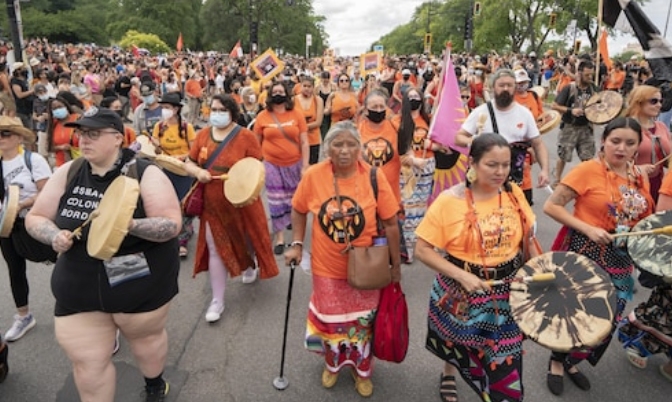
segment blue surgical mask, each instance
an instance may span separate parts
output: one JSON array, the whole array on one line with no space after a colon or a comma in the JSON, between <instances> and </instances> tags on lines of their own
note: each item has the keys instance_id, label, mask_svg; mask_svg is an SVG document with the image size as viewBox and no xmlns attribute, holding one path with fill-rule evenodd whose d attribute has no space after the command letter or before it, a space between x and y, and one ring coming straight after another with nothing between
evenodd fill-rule
<instances>
[{"instance_id":1,"label":"blue surgical mask","mask_svg":"<svg viewBox=\"0 0 672 402\"><path fill-rule=\"evenodd\" d=\"M52 113L53 117L59 120L62 120L68 117L69 113L67 109L68 108L62 107L52 110Z\"/></svg>"},{"instance_id":2,"label":"blue surgical mask","mask_svg":"<svg viewBox=\"0 0 672 402\"><path fill-rule=\"evenodd\" d=\"M229 112L211 112L210 117L210 124L215 127L219 128L223 128L228 126L231 122L231 116Z\"/></svg>"},{"instance_id":3,"label":"blue surgical mask","mask_svg":"<svg viewBox=\"0 0 672 402\"><path fill-rule=\"evenodd\" d=\"M146 105L150 105L155 103L155 97L152 93L152 95L142 97L143 103Z\"/></svg>"}]
</instances>

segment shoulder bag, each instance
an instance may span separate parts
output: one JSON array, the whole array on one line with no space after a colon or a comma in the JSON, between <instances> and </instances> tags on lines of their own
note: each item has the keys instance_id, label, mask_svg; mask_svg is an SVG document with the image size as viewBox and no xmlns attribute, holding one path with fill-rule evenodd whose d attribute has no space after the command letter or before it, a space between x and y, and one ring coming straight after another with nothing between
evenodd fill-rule
<instances>
[{"instance_id":1,"label":"shoulder bag","mask_svg":"<svg viewBox=\"0 0 672 402\"><path fill-rule=\"evenodd\" d=\"M381 360L397 363L401 363L404 360L408 350L409 342L409 330L408 309L405 297L399 282L392 283L382 289L379 304L374 322L373 335L373 352L374 356Z\"/></svg>"}]
</instances>

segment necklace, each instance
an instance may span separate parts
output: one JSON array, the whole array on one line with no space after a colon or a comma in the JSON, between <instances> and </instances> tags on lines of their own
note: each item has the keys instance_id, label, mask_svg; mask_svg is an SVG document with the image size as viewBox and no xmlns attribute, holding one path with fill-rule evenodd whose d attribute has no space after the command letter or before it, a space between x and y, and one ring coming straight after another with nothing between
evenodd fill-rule
<instances>
[{"instance_id":1,"label":"necklace","mask_svg":"<svg viewBox=\"0 0 672 402\"><path fill-rule=\"evenodd\" d=\"M607 192L609 193L610 201L607 205L609 214L614 220L616 227L630 227L632 223L647 207L646 199L639 193L634 167L629 161L626 165L625 179L627 180L627 185L614 185L614 180L618 180L619 175L609 164L603 157L603 162L605 169L605 176L607 187ZM615 186L617 189L616 195L614 191Z\"/></svg>"},{"instance_id":2,"label":"necklace","mask_svg":"<svg viewBox=\"0 0 672 402\"><path fill-rule=\"evenodd\" d=\"M476 206L473 195L472 190L469 188L466 189L466 198L469 208L475 215L474 223L481 247L482 255L490 254L488 250L498 249L501 245L504 229L504 219L501 187L498 191L498 209L496 213L499 217L499 224L493 233L497 235L497 241L493 244L486 243L485 236L483 232L477 216L476 215ZM492 232L487 233L492 235Z\"/></svg>"}]
</instances>

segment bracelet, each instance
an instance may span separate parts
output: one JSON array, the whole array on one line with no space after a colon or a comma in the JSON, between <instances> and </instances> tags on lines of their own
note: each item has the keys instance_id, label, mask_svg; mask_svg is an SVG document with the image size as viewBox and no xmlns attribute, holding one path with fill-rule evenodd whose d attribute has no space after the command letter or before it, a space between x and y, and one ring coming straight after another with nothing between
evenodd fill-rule
<instances>
[{"instance_id":1,"label":"bracelet","mask_svg":"<svg viewBox=\"0 0 672 402\"><path fill-rule=\"evenodd\" d=\"M303 248L303 242L301 241L294 241L290 243L290 247L293 247L298 245L299 246L302 248Z\"/></svg>"}]
</instances>

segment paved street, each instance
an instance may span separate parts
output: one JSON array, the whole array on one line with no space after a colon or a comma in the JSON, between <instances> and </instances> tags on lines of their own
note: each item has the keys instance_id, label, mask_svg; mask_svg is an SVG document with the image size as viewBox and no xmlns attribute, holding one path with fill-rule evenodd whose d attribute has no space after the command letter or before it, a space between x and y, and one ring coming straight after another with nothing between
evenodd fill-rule
<instances>
[{"instance_id":1,"label":"paved street","mask_svg":"<svg viewBox=\"0 0 672 402\"><path fill-rule=\"evenodd\" d=\"M168 401L195 402L242 402L355 401L360 399L347 372L343 372L335 388L328 390L321 388L320 377L323 365L320 358L305 351L302 344L311 278L299 268L296 272L290 319L285 371L290 387L281 393L273 388L272 381L278 374L289 269L284 269L278 278L244 286L239 279L229 281L226 294L226 310L221 321L211 326L202 318L211 298L206 273L192 279L192 259L183 261L180 277L180 293L173 302L168 327L170 341L166 377L172 383ZM37 326L22 339L10 345L10 375L0 387L0 402L78 401L72 380L70 364L55 340L53 332L53 299L49 286L51 266L30 264L31 308L38 322ZM551 395L545 385L549 352L529 341L525 343L524 382L527 401L618 402L646 401L651 402L670 401L672 386L658 372L658 365L665 361L661 356L650 359L648 368L640 371L629 364L618 342L613 342L600 364L594 368L585 363L581 367L592 382L592 391L582 392L565 377L565 393L561 399ZM373 378L375 390L371 401L405 402L410 401L438 402L438 383L442 362L424 349L424 343L428 294L433 275L429 269L416 262L403 267L403 284L408 300L411 325L411 344L407 359L400 365L376 361ZM121 350L114 359L117 369L117 402L142 401L142 379L134 364L127 344L122 340ZM549 247L559 226L541 213L542 204L549 194L543 190L535 190L535 208L539 222L539 237L545 249ZM0 328L4 333L11 323L14 306L9 288L7 272L3 266L0 270ZM476 402L480 399L459 379L460 402ZM544 136L554 166L557 130ZM648 292L640 287L635 301L645 300Z\"/></svg>"}]
</instances>

